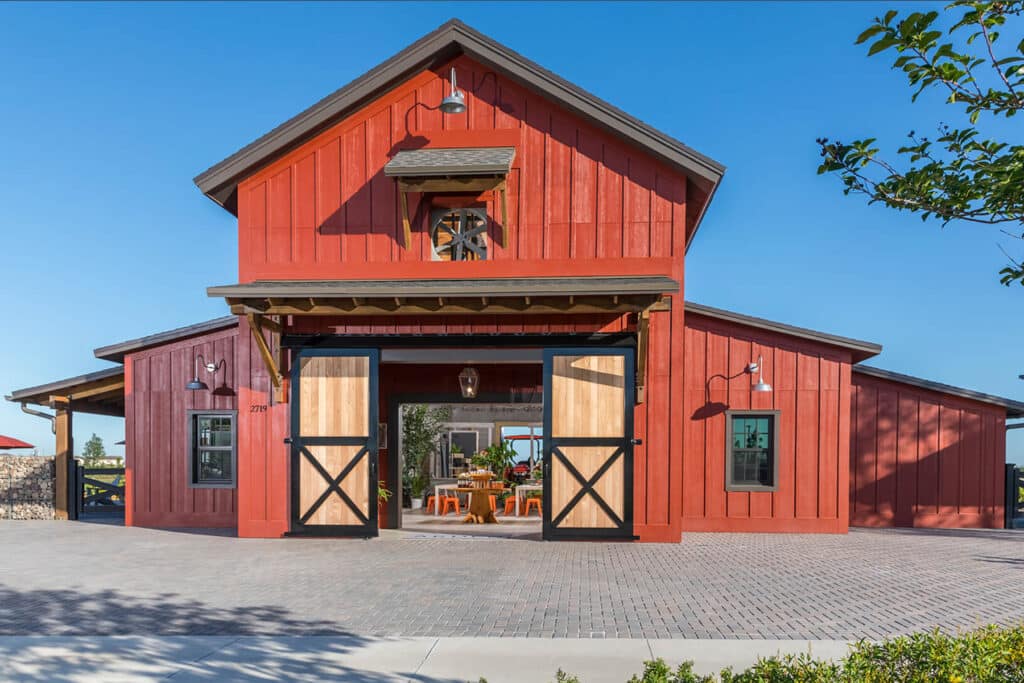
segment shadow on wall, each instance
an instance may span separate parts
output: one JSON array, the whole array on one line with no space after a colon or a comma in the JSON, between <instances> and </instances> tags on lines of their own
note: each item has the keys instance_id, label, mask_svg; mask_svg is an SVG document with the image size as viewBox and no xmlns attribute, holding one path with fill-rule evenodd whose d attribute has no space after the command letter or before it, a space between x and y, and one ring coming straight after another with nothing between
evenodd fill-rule
<instances>
[{"instance_id":1,"label":"shadow on wall","mask_svg":"<svg viewBox=\"0 0 1024 683\"><path fill-rule=\"evenodd\" d=\"M850 453L851 525L870 527L958 528L999 529L1004 527L1005 469L1002 459L997 457L997 439L1005 438L1004 432L993 433L982 424L983 416L955 408L948 410L954 417L947 420L938 404L921 402L908 411L895 392L879 392L877 401L858 402L855 390Z\"/></svg>"}]
</instances>

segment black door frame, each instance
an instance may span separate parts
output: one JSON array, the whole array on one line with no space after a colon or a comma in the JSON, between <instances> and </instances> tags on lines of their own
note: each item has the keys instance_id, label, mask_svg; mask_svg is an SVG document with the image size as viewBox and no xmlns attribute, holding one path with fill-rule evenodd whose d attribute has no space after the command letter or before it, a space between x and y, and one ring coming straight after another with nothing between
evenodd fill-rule
<instances>
[{"instance_id":1,"label":"black door frame","mask_svg":"<svg viewBox=\"0 0 1024 683\"><path fill-rule=\"evenodd\" d=\"M290 509L290 536L335 536L376 537L378 533L377 461L378 457L379 371L379 350L371 348L352 349L334 348L303 348L293 356L291 375L291 406ZM303 437L300 433L300 381L301 359L312 357L367 357L369 362L368 437ZM359 516L365 518L364 524L355 525L306 525L305 520L329 498L333 491ZM368 493L368 516L364 515L340 488L340 483L363 457L369 460ZM317 502L306 511L300 511L300 464L303 457L307 458L330 485ZM337 476L332 477L304 446L359 446L363 447Z\"/></svg>"},{"instance_id":2,"label":"black door frame","mask_svg":"<svg viewBox=\"0 0 1024 683\"><path fill-rule=\"evenodd\" d=\"M633 521L634 490L633 486L634 450L635 364L634 348L626 347L578 347L574 348L545 348L543 354L543 380L544 392L543 425L543 466L544 470L543 509L543 540L606 539L634 540ZM553 359L556 355L603 356L619 355L624 357L624 433L622 437L569 437L551 438L552 420L552 385ZM623 516L613 528L558 528L555 522L559 521L588 495L598 503L609 517L614 520L618 517L592 487L620 456L624 461L624 489ZM583 476L560 450L558 446L604 446L615 447L615 451L589 480ZM556 518L552 519L551 465L555 456L580 483L581 489L559 513Z\"/></svg>"}]
</instances>

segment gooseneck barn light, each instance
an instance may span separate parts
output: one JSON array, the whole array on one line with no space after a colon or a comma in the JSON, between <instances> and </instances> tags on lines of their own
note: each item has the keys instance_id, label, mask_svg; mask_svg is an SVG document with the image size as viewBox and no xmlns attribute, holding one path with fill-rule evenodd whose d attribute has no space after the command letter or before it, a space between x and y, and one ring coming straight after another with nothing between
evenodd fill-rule
<instances>
[{"instance_id":1,"label":"gooseneck barn light","mask_svg":"<svg viewBox=\"0 0 1024 683\"><path fill-rule=\"evenodd\" d=\"M758 372L758 382L752 386L752 391L761 393L768 392L772 392L773 389L771 385L763 381L763 357L759 355L757 363L750 363L747 367L747 372L751 374Z\"/></svg>"},{"instance_id":2,"label":"gooseneck barn light","mask_svg":"<svg viewBox=\"0 0 1024 683\"><path fill-rule=\"evenodd\" d=\"M479 374L476 369L469 367L465 367L460 373L458 377L462 397L472 399L478 395L479 381Z\"/></svg>"},{"instance_id":3,"label":"gooseneck barn light","mask_svg":"<svg viewBox=\"0 0 1024 683\"><path fill-rule=\"evenodd\" d=\"M208 363L201 354L197 354L194 359L194 378L186 384L186 390L193 391L200 391L209 389L208 385L199 379L199 373L200 361L202 361L202 367L212 374L222 367L226 367L226 362L223 358L219 363Z\"/></svg>"},{"instance_id":4,"label":"gooseneck barn light","mask_svg":"<svg viewBox=\"0 0 1024 683\"><path fill-rule=\"evenodd\" d=\"M451 88L450 92L442 101L439 106L439 109L446 114L457 114L462 113L466 110L466 106L464 93L458 90L456 78L456 71L453 66L451 70L450 82Z\"/></svg>"}]
</instances>

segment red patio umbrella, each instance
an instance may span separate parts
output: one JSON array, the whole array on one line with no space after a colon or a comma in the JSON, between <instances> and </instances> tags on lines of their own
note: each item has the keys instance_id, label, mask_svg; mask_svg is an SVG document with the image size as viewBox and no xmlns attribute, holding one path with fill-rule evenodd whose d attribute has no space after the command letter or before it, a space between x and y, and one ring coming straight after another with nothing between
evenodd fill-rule
<instances>
[{"instance_id":1,"label":"red patio umbrella","mask_svg":"<svg viewBox=\"0 0 1024 683\"><path fill-rule=\"evenodd\" d=\"M11 437L0 435L0 449L16 449L35 448L32 444Z\"/></svg>"}]
</instances>

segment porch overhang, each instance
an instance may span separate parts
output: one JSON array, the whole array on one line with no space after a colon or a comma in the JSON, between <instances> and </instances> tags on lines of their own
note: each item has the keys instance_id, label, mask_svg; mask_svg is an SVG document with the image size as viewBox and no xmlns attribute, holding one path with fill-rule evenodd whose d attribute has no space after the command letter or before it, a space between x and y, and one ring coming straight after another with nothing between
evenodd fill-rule
<instances>
[{"instance_id":1,"label":"porch overhang","mask_svg":"<svg viewBox=\"0 0 1024 683\"><path fill-rule=\"evenodd\" d=\"M6 396L6 400L26 405L35 405L81 413L87 413L120 417L125 417L125 401L124 397L125 379L124 366L118 366L15 391Z\"/></svg>"},{"instance_id":2,"label":"porch overhang","mask_svg":"<svg viewBox=\"0 0 1024 683\"><path fill-rule=\"evenodd\" d=\"M615 276L611 277L569 277L474 279L285 281L267 281L210 287L207 291L210 297L223 297L236 315L334 315L357 316L371 315L516 314L634 313L643 311L658 303L662 296L679 292L679 283L666 276Z\"/></svg>"}]
</instances>

